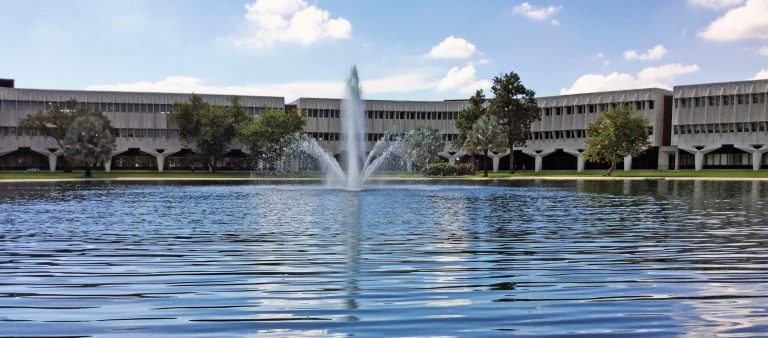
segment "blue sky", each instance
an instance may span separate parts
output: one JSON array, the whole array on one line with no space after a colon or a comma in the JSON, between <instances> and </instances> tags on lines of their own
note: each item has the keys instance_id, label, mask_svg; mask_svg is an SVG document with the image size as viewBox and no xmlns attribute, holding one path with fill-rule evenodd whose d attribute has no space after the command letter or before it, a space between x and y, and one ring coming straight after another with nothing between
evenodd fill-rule
<instances>
[{"instance_id":1,"label":"blue sky","mask_svg":"<svg viewBox=\"0 0 768 338\"><path fill-rule=\"evenodd\" d=\"M512 70L520 74L525 84L542 96L570 93L695 83L731 81L768 77L768 0L652 0L506 1L410 0L364 1L355 0L149 1L82 1L0 0L0 77L16 79L17 87L30 88L85 89L245 94L285 96L289 100L302 96L338 97L342 92L342 82L352 63L358 65L367 99L452 99L468 97L475 89L488 87L492 77Z\"/></svg>"}]
</instances>

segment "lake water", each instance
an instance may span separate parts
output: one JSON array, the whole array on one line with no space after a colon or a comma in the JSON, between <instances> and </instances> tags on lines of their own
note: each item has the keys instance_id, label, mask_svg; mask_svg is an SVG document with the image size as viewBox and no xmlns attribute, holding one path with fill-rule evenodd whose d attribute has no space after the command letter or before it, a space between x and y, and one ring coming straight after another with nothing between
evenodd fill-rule
<instances>
[{"instance_id":1,"label":"lake water","mask_svg":"<svg viewBox=\"0 0 768 338\"><path fill-rule=\"evenodd\" d=\"M650 181L528 181L471 186L448 182L428 185L389 185L358 192L327 190L309 185L265 185L221 183L0 183L0 336L347 336L635 336L754 336L768 333L768 184L755 182Z\"/></svg>"}]
</instances>

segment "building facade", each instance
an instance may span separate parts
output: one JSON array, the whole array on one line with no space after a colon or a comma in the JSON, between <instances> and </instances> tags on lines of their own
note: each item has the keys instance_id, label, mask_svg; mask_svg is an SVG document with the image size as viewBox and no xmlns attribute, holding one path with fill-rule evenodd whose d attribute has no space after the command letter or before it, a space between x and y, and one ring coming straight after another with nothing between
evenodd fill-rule
<instances>
[{"instance_id":1,"label":"building facade","mask_svg":"<svg viewBox=\"0 0 768 338\"><path fill-rule=\"evenodd\" d=\"M405 134L419 127L428 126L439 130L446 145L445 149L439 154L447 160L454 161L453 155L457 152L451 150L450 143L459 135L454 122L459 112L468 106L468 101L401 101L379 100L363 100L363 106L365 118L365 125L367 132L368 148L388 134L393 135L400 135ZM340 139L341 125L340 119L342 100L338 99L316 98L300 98L290 104L305 112L307 121L304 131L308 136L315 138L320 145L338 158L342 151Z\"/></svg>"},{"instance_id":2,"label":"building facade","mask_svg":"<svg viewBox=\"0 0 768 338\"><path fill-rule=\"evenodd\" d=\"M607 168L608 164L584 162L582 153L586 145L587 125L610 108L620 105L629 105L635 108L636 112L648 120L648 129L651 148L636 158L626 157L621 165L625 170L636 169L666 169L670 166L667 152L673 150L670 146L670 136L672 92L658 88L541 97L536 99L540 110L540 120L532 124L530 137L525 146L516 150L515 159L517 169L528 169L532 163L535 170L574 170L578 171ZM518 166L518 158L522 160Z\"/></svg>"},{"instance_id":3,"label":"building facade","mask_svg":"<svg viewBox=\"0 0 768 338\"><path fill-rule=\"evenodd\" d=\"M116 147L111 160L103 164L104 169L143 170L186 169L192 164L187 156L194 152L194 145L185 144L180 138L178 128L168 121L168 114L174 103L188 100L192 94L78 91L0 88L0 170L21 170L31 168L55 171L58 164L64 161L62 148L51 138L38 135L36 130L19 127L19 121L30 114L50 109L54 105L64 106L65 101L73 99L87 106L89 110L103 112L110 120L115 129ZM284 99L280 97L239 96L240 102L251 115L258 115L261 109L270 108L284 109ZM243 165L244 150L242 146L232 146L223 160L222 167L236 169ZM229 105L229 95L199 95L209 104L221 106Z\"/></svg>"},{"instance_id":4,"label":"building facade","mask_svg":"<svg viewBox=\"0 0 768 338\"><path fill-rule=\"evenodd\" d=\"M768 167L768 105L766 101L768 90L768 80L747 81L679 86L673 87L674 97L672 143L677 146L676 169L717 169L748 168L756 170Z\"/></svg>"},{"instance_id":5,"label":"building facade","mask_svg":"<svg viewBox=\"0 0 768 338\"><path fill-rule=\"evenodd\" d=\"M621 166L625 169L657 169L768 168L768 80L751 81L675 86L672 91L656 88L538 97L540 120L531 125L531 135L524 146L488 154L478 165L486 165L495 171L508 169L513 156L516 170L586 170L607 168L608 164L585 162L581 156L586 144L587 125L611 107L627 103L648 120L650 149L636 158L625 158ZM191 94L179 94L22 89L13 88L13 80L3 80L0 84L0 170L21 170L32 168L55 170L64 160L61 147L52 139L38 135L36 131L19 127L19 120L30 114L74 98L92 110L103 112L111 121L116 133L117 148L111 160L103 164L104 170L189 170L193 165L189 158L195 151L194 144L186 144L180 139L177 127L167 120L172 103L188 100ZM364 100L364 111L369 147L388 134L405 134L423 125L439 129L446 146L439 156L452 163L472 160L460 149L454 149L450 143L460 134L454 125L458 112L469 106L466 100L422 101ZM316 139L321 146L338 158L343 151L341 144L341 99L300 98L286 105L283 97L237 96L250 114L257 115L265 108L299 108L307 115L305 134ZM232 145L220 163L220 169L248 170L245 159L248 149L240 145ZM228 106L230 95L200 95L208 104Z\"/></svg>"}]
</instances>

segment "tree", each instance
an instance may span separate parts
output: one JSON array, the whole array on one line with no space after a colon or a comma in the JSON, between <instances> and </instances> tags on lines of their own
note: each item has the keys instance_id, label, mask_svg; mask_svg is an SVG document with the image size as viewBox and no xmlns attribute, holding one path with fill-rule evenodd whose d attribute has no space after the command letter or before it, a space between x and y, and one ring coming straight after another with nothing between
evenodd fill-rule
<instances>
[{"instance_id":1,"label":"tree","mask_svg":"<svg viewBox=\"0 0 768 338\"><path fill-rule=\"evenodd\" d=\"M31 128L36 130L43 135L53 138L61 150L64 149L64 140L72 123L78 118L86 116L91 116L100 119L105 127L114 135L114 131L108 118L99 112L90 111L86 105L82 105L76 100L72 99L61 105L57 103L51 105L49 111L41 111L28 115L20 121L20 127L25 128ZM65 171L70 172L71 168L69 164L65 163Z\"/></svg>"},{"instance_id":2,"label":"tree","mask_svg":"<svg viewBox=\"0 0 768 338\"><path fill-rule=\"evenodd\" d=\"M514 173L514 147L520 147L525 146L526 140L530 134L531 124L541 118L535 97L535 91L529 89L524 86L518 74L511 72L498 76L493 79L492 91L494 96L489 102L489 113L497 116L506 136L506 142L509 146L510 150L510 173Z\"/></svg>"},{"instance_id":3,"label":"tree","mask_svg":"<svg viewBox=\"0 0 768 338\"><path fill-rule=\"evenodd\" d=\"M305 114L301 111L295 108L286 110L278 109L266 109L261 111L260 115L249 123L243 125L241 129L242 141L248 146L253 158L257 161L261 161L269 167L274 167L277 162L281 159L285 151L296 138L292 136L302 131L306 122Z\"/></svg>"},{"instance_id":4,"label":"tree","mask_svg":"<svg viewBox=\"0 0 768 338\"><path fill-rule=\"evenodd\" d=\"M588 125L586 145L583 155L585 160L611 163L610 169L603 176L611 176L615 170L618 162L628 156L637 156L650 146L647 131L648 120L635 112L634 108L629 105L620 105L607 111Z\"/></svg>"},{"instance_id":5,"label":"tree","mask_svg":"<svg viewBox=\"0 0 768 338\"><path fill-rule=\"evenodd\" d=\"M201 158L207 163L210 172L216 172L216 163L230 145L236 140L243 125L253 120L247 113L236 97L230 98L230 104L226 107L212 106L204 101L200 96L194 95L187 101L174 103L169 119L178 125L180 135L185 142L195 144Z\"/></svg>"},{"instance_id":6,"label":"tree","mask_svg":"<svg viewBox=\"0 0 768 338\"><path fill-rule=\"evenodd\" d=\"M406 158L420 170L426 170L429 164L439 161L439 152L444 149L445 144L438 129L427 126L423 126L414 130L406 136Z\"/></svg>"},{"instance_id":7,"label":"tree","mask_svg":"<svg viewBox=\"0 0 768 338\"><path fill-rule=\"evenodd\" d=\"M455 125L459 132L458 137L453 142L455 147L459 148L463 148L465 143L468 139L468 137L472 130L473 126L478 119L487 113L485 96L483 90L481 89L476 91L474 95L469 98L469 106L458 112L455 121ZM472 153L473 159L474 163L474 156Z\"/></svg>"},{"instance_id":8,"label":"tree","mask_svg":"<svg viewBox=\"0 0 768 338\"><path fill-rule=\"evenodd\" d=\"M467 153L476 154L481 154L483 157L483 167L484 173L483 177L488 177L488 170L485 159L489 151L504 148L506 139L502 128L498 123L498 118L493 115L487 115L481 117L474 125L465 142L464 148Z\"/></svg>"},{"instance_id":9,"label":"tree","mask_svg":"<svg viewBox=\"0 0 768 338\"><path fill-rule=\"evenodd\" d=\"M97 163L109 160L112 152L115 148L115 138L109 128L105 125L104 120L94 116L83 116L74 120L68 129L67 133L63 141L65 156L72 161L78 161L84 164L86 169L85 177L89 178L92 177L92 167Z\"/></svg>"}]
</instances>

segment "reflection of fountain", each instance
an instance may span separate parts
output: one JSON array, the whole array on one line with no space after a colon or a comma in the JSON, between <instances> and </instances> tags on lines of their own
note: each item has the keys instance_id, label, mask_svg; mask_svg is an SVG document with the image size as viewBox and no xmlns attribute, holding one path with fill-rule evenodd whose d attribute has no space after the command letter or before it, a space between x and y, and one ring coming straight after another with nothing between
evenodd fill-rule
<instances>
[{"instance_id":1,"label":"reflection of fountain","mask_svg":"<svg viewBox=\"0 0 768 338\"><path fill-rule=\"evenodd\" d=\"M347 190L361 190L366 180L380 167L397 153L402 153L403 143L401 139L385 137L377 142L366 157L367 137L364 118L364 110L357 70L354 65L346 82L346 90L341 112L342 136L342 149L345 153L343 160L346 171L342 168L336 160L316 143L314 139L306 138L303 145L303 151L320 162L321 169L326 173L326 180L330 185Z\"/></svg>"}]
</instances>

